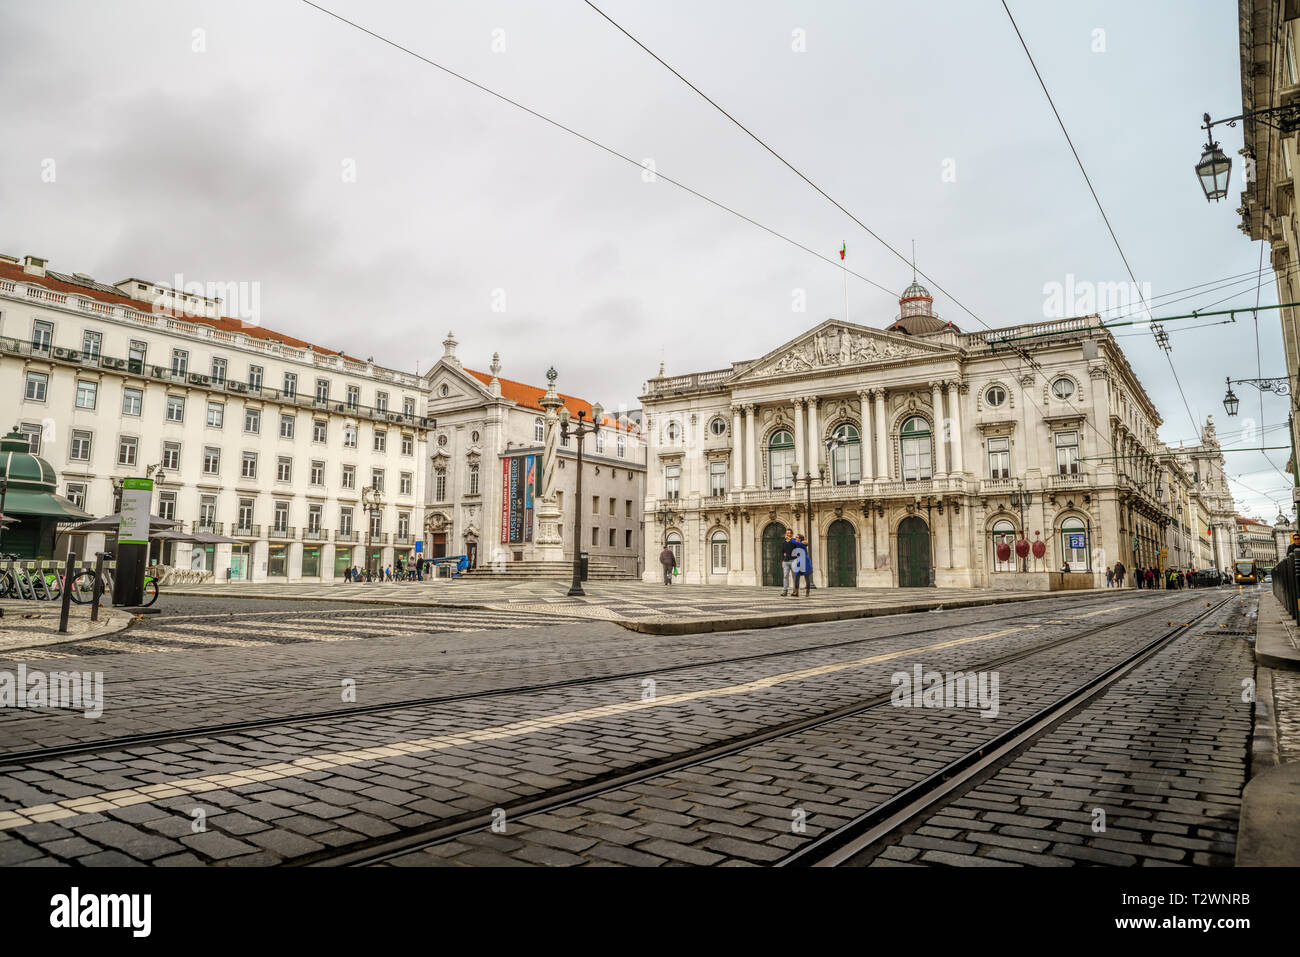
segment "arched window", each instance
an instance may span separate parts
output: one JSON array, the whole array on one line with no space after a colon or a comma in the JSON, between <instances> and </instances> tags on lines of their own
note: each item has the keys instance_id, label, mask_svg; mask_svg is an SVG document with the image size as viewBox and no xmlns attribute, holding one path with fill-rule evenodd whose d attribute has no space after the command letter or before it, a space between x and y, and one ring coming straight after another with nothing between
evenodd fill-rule
<instances>
[{"instance_id":1,"label":"arched window","mask_svg":"<svg viewBox=\"0 0 1300 957\"><path fill-rule=\"evenodd\" d=\"M728 539L726 533L720 529L711 534L710 543L711 567L714 574L725 574L728 570Z\"/></svg>"},{"instance_id":2,"label":"arched window","mask_svg":"<svg viewBox=\"0 0 1300 957\"><path fill-rule=\"evenodd\" d=\"M833 485L851 485L860 483L861 473L861 451L859 431L851 425L845 424L837 428L831 436L836 441L832 448L831 462Z\"/></svg>"},{"instance_id":3,"label":"arched window","mask_svg":"<svg viewBox=\"0 0 1300 957\"><path fill-rule=\"evenodd\" d=\"M682 539L680 533L674 530L670 530L667 534L666 539L666 547L673 553L676 567L681 571L685 571L684 566L682 543Z\"/></svg>"},{"instance_id":4,"label":"arched window","mask_svg":"<svg viewBox=\"0 0 1300 957\"><path fill-rule=\"evenodd\" d=\"M1011 572L1016 570L1016 559L1014 548L1016 538L1014 525L1010 520L1000 519L993 524L991 531L993 554L993 567L996 572ZM998 552L999 546L1006 546L1006 559L1000 558Z\"/></svg>"},{"instance_id":5,"label":"arched window","mask_svg":"<svg viewBox=\"0 0 1300 957\"><path fill-rule=\"evenodd\" d=\"M1071 571L1086 571L1088 564L1088 544L1085 523L1077 517L1068 517L1061 522L1061 553L1064 561L1070 565Z\"/></svg>"},{"instance_id":6,"label":"arched window","mask_svg":"<svg viewBox=\"0 0 1300 957\"><path fill-rule=\"evenodd\" d=\"M783 489L792 487L793 483L792 469L795 465L795 452L793 436L788 430L779 430L773 434L769 442L769 485L771 489Z\"/></svg>"},{"instance_id":7,"label":"arched window","mask_svg":"<svg viewBox=\"0 0 1300 957\"><path fill-rule=\"evenodd\" d=\"M545 428L544 421L540 416L534 420L534 439L540 443L545 441Z\"/></svg>"},{"instance_id":8,"label":"arched window","mask_svg":"<svg viewBox=\"0 0 1300 957\"><path fill-rule=\"evenodd\" d=\"M931 435L928 422L919 416L915 416L905 421L900 436L902 475L904 481L929 479L933 478Z\"/></svg>"},{"instance_id":9,"label":"arched window","mask_svg":"<svg viewBox=\"0 0 1300 957\"><path fill-rule=\"evenodd\" d=\"M667 426L665 431L666 439L669 444L675 444L681 436L681 429L679 424L675 421L670 421Z\"/></svg>"}]
</instances>

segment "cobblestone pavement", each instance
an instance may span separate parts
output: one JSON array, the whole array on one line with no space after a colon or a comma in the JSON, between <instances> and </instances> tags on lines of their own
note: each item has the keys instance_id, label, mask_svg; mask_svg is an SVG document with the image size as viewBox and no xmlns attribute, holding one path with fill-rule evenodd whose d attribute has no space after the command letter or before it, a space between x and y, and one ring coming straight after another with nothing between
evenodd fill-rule
<instances>
[{"instance_id":1,"label":"cobblestone pavement","mask_svg":"<svg viewBox=\"0 0 1300 957\"><path fill-rule=\"evenodd\" d=\"M776 587L690 585L667 586L637 581L584 583L585 596L568 596L568 581L501 581L442 579L423 582L351 584L331 583L248 583L179 587L168 590L176 595L293 597L330 601L366 600L398 604L475 606L500 610L519 610L565 617L615 621L654 622L722 619L813 610L879 609L915 602L935 603L1044 597L1042 593L960 588L901 589L893 588L820 588L803 598L783 597ZM1088 593L1067 593L1067 598L1084 599Z\"/></svg>"},{"instance_id":2,"label":"cobblestone pavement","mask_svg":"<svg viewBox=\"0 0 1300 957\"><path fill-rule=\"evenodd\" d=\"M14 651L9 657L18 662L71 656L191 650L214 646L243 647L327 641L344 641L392 636L539 626L554 623L554 618L516 610L502 611L455 608L398 608L369 605L345 606L343 611L330 607L327 614L305 602L275 602L282 610L209 611L188 615L175 613L140 619L131 628L104 637ZM237 605L261 604L241 600ZM231 629L232 618L237 619L237 628Z\"/></svg>"},{"instance_id":3,"label":"cobblestone pavement","mask_svg":"<svg viewBox=\"0 0 1300 957\"><path fill-rule=\"evenodd\" d=\"M371 637L365 641L210 645L171 655L90 655L58 661L58 667L105 670L105 717L93 721L68 711L7 711L0 726L0 744L7 749L84 743L116 736L340 708L340 684L355 680L356 704L393 704L371 712L224 731L13 763L0 772L0 864L273 864L445 822L469 822L478 832L398 859L402 863L764 863L872 805L1165 629L1164 613L1002 666L999 713L878 707L554 811L511 820L509 806L564 787L890 693L892 674L914 666L955 671L1059 637L1166 606L1173 618L1193 614L1218 594L1128 594L672 639L633 634L608 624L572 622L500 631ZM1235 667L1227 640L1205 640L1221 672ZM235 641L251 626L240 617L220 624ZM491 831L492 811L507 808L506 834ZM403 706L411 697L475 696ZM804 831L790 830L794 813L804 814ZM151 626L164 631L184 622L178 617Z\"/></svg>"}]
</instances>

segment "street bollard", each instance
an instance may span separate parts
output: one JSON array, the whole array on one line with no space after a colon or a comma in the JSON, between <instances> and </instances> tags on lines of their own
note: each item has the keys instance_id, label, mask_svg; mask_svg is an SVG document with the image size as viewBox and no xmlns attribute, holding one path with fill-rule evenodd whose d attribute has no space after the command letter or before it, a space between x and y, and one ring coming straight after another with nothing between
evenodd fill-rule
<instances>
[{"instance_id":1,"label":"street bollard","mask_svg":"<svg viewBox=\"0 0 1300 957\"><path fill-rule=\"evenodd\" d=\"M102 575L104 559L104 554L100 552L96 553L95 576L92 588L92 598L91 621L94 622L98 621L100 607L100 600L102 596Z\"/></svg>"},{"instance_id":2,"label":"street bollard","mask_svg":"<svg viewBox=\"0 0 1300 957\"><path fill-rule=\"evenodd\" d=\"M73 552L69 551L65 570L64 583L61 594L61 604L59 633L66 633L68 624L71 601L71 587L74 575L74 567L75 557Z\"/></svg>"}]
</instances>

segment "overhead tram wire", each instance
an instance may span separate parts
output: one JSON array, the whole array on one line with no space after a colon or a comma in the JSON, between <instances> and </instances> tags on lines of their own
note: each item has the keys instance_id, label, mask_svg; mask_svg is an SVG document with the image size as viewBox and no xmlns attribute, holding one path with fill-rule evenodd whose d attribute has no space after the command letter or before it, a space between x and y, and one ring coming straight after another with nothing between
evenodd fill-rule
<instances>
[{"instance_id":1,"label":"overhead tram wire","mask_svg":"<svg viewBox=\"0 0 1300 957\"><path fill-rule=\"evenodd\" d=\"M610 155L642 170L642 163L514 99L502 94L419 53L309 0L301 0L305 5L455 78L603 151ZM896 291L857 272L792 238L656 169L655 176L791 245L864 282L892 298L896 298Z\"/></svg>"},{"instance_id":2,"label":"overhead tram wire","mask_svg":"<svg viewBox=\"0 0 1300 957\"><path fill-rule=\"evenodd\" d=\"M624 28L610 17L590 0L584 0L589 7L691 89L808 185L899 259L912 267L914 271L987 330L996 331L968 306L911 261L882 237L757 135ZM1028 350L1013 343L1007 346L1031 368L1041 370L1041 366ZM1041 415L1047 413L1027 390L1024 395ZM1107 438L1087 416L1082 419L1102 439ZM1070 398L1064 402L1076 412L1082 413ZM999 356L998 361L1009 374L1015 374Z\"/></svg>"},{"instance_id":3,"label":"overhead tram wire","mask_svg":"<svg viewBox=\"0 0 1300 957\"><path fill-rule=\"evenodd\" d=\"M1214 303L1207 304L1204 308L1252 291L1251 286L1257 281L1253 269L1245 279L1235 277L1225 280L1217 280L1203 285L1209 287L1197 292L1175 298L1169 298L1176 293L1184 292L1188 290L1174 290L1162 296L1152 297L1149 301L1153 303L1159 300L1168 300L1160 304L1163 306L1198 298L1236 286L1244 287L1228 296ZM1103 325L1110 325L1143 312L1139 309L1121 313L1103 320ZM1282 274L1293 274L1300 270L1300 260ZM1158 317L1152 317L1152 322L1165 321ZM1193 289L1199 287L1187 287Z\"/></svg>"},{"instance_id":4,"label":"overhead tram wire","mask_svg":"<svg viewBox=\"0 0 1300 957\"><path fill-rule=\"evenodd\" d=\"M1006 0L1000 0L1066 140L1129 276L1142 301L1148 317L1152 313L1133 271L1082 161L1023 36L1010 10ZM1161 345L1190 421L1197 428L1196 419L1192 412L1168 349Z\"/></svg>"}]
</instances>

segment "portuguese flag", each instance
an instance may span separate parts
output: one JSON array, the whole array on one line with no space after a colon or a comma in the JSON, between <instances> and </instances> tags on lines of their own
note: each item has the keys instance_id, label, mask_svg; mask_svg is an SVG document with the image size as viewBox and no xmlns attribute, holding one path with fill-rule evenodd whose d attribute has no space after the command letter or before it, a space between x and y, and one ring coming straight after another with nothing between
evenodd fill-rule
<instances>
[{"instance_id":1,"label":"portuguese flag","mask_svg":"<svg viewBox=\"0 0 1300 957\"><path fill-rule=\"evenodd\" d=\"M840 256L843 261L846 256L846 245L842 241L842 247L840 251Z\"/></svg>"}]
</instances>

